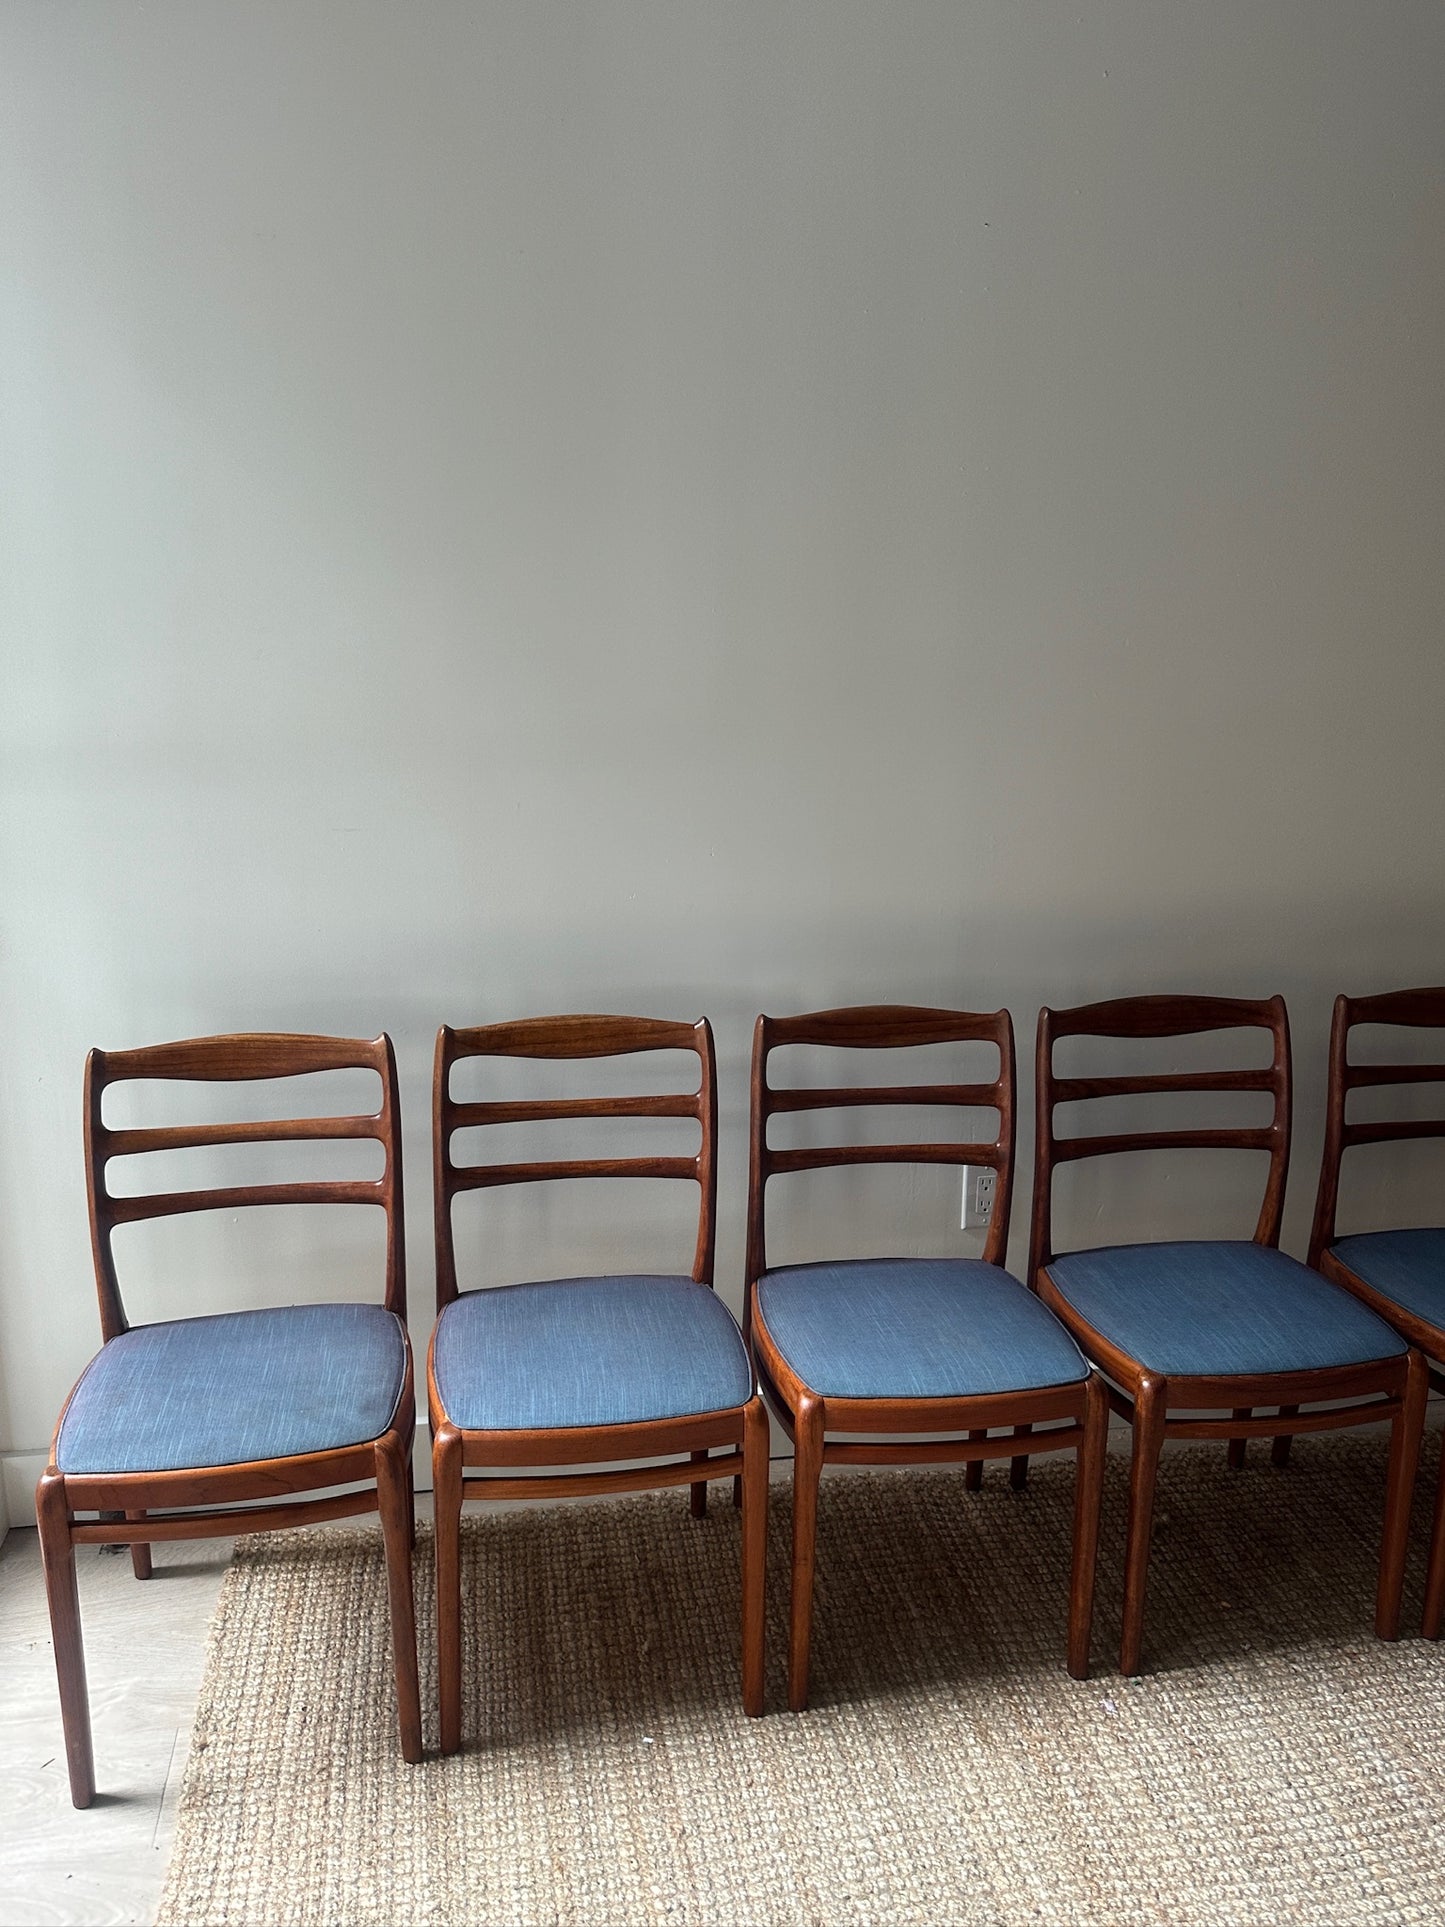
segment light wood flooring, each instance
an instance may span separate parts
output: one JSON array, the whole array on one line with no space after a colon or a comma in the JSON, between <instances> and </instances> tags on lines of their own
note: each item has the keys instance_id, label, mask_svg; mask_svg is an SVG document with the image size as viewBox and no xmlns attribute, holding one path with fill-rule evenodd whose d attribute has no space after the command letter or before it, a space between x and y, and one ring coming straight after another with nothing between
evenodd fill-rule
<instances>
[{"instance_id":1,"label":"light wood flooring","mask_svg":"<svg viewBox=\"0 0 1445 1927\"><path fill-rule=\"evenodd\" d=\"M128 1552L83 1546L77 1554L90 1686L99 1795L90 1810L78 1813L70 1803L38 1540L34 1528L13 1528L0 1547L0 1918L6 1927L38 1927L42 1923L150 1922L162 1889L211 1614L231 1550L230 1540L156 1545L154 1577L146 1583L135 1581Z\"/></svg>"}]
</instances>

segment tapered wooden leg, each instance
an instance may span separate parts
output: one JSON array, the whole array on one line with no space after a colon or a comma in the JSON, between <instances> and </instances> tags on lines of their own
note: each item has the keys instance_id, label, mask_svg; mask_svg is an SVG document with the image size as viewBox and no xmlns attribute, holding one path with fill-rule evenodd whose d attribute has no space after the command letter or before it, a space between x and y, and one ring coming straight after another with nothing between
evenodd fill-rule
<instances>
[{"instance_id":1,"label":"tapered wooden leg","mask_svg":"<svg viewBox=\"0 0 1445 1927\"><path fill-rule=\"evenodd\" d=\"M1010 1462L1010 1484L1013 1489L1020 1490L1026 1486L1029 1466L1029 1456L1025 1453L1012 1458ZM1014 1437L1022 1437L1028 1435L1033 1429L1030 1424L1025 1423L1014 1427Z\"/></svg>"},{"instance_id":2,"label":"tapered wooden leg","mask_svg":"<svg viewBox=\"0 0 1445 1927\"><path fill-rule=\"evenodd\" d=\"M1442 1457L1440 1473L1437 1481L1432 1530L1428 1560L1425 1604L1422 1631L1426 1639L1439 1640L1445 1618L1445 1457Z\"/></svg>"},{"instance_id":3,"label":"tapered wooden leg","mask_svg":"<svg viewBox=\"0 0 1445 1927\"><path fill-rule=\"evenodd\" d=\"M1135 1396L1129 1509L1126 1548L1120 1671L1127 1677L1139 1672L1157 1467L1163 1443L1167 1385L1163 1380L1144 1377Z\"/></svg>"},{"instance_id":4,"label":"tapered wooden leg","mask_svg":"<svg viewBox=\"0 0 1445 1927\"><path fill-rule=\"evenodd\" d=\"M692 1484L690 1488L690 1515L694 1518L704 1518L707 1512L707 1482L703 1480ZM691 1460L695 1463L705 1463L709 1455L706 1449L691 1451Z\"/></svg>"},{"instance_id":5,"label":"tapered wooden leg","mask_svg":"<svg viewBox=\"0 0 1445 1927\"><path fill-rule=\"evenodd\" d=\"M765 1594L770 1427L762 1399L755 1397L744 1410L744 1499L742 1513L741 1591L742 1595L742 1679L745 1714L756 1718L764 1712Z\"/></svg>"},{"instance_id":6,"label":"tapered wooden leg","mask_svg":"<svg viewBox=\"0 0 1445 1927\"><path fill-rule=\"evenodd\" d=\"M91 1730L73 1545L70 1536L70 1518L63 1477L46 1473L37 1484L37 1518L47 1594L72 1801L76 1808L87 1808L94 1798L95 1787Z\"/></svg>"},{"instance_id":7,"label":"tapered wooden leg","mask_svg":"<svg viewBox=\"0 0 1445 1927\"><path fill-rule=\"evenodd\" d=\"M393 1433L376 1442L378 1500L386 1557L395 1682L403 1759L414 1764L423 1758L413 1583L412 1542L414 1527L411 1505L410 1442Z\"/></svg>"},{"instance_id":8,"label":"tapered wooden leg","mask_svg":"<svg viewBox=\"0 0 1445 1927\"><path fill-rule=\"evenodd\" d=\"M966 1462L965 1479L965 1489L971 1492L981 1490L984 1468L984 1461L979 1459ZM987 1438L987 1428L977 1428L969 1430L968 1437L972 1443Z\"/></svg>"},{"instance_id":9,"label":"tapered wooden leg","mask_svg":"<svg viewBox=\"0 0 1445 1927\"><path fill-rule=\"evenodd\" d=\"M788 1694L790 1711L800 1712L806 1709L808 1693L816 1537L818 1489L822 1465L824 1437L824 1407L821 1401L804 1395L794 1416L795 1446L793 1488L794 1497Z\"/></svg>"},{"instance_id":10,"label":"tapered wooden leg","mask_svg":"<svg viewBox=\"0 0 1445 1927\"><path fill-rule=\"evenodd\" d=\"M1410 1349L1404 1395L1392 1425L1384 1525L1377 1592L1375 1630L1380 1639L1393 1640L1398 1637L1412 1495L1420 1454L1428 1387L1428 1368L1423 1354ZM1431 1595L1440 1592L1435 1576L1435 1547L1432 1543L1427 1590L1426 1619L1428 1625Z\"/></svg>"},{"instance_id":11,"label":"tapered wooden leg","mask_svg":"<svg viewBox=\"0 0 1445 1927\"><path fill-rule=\"evenodd\" d=\"M406 1456L406 1471L409 1541L409 1545L414 1552L416 1537L415 1471L413 1454L409 1452Z\"/></svg>"},{"instance_id":12,"label":"tapered wooden leg","mask_svg":"<svg viewBox=\"0 0 1445 1927\"><path fill-rule=\"evenodd\" d=\"M1292 1439L1292 1435L1288 1433L1280 1433L1273 1438L1271 1449L1271 1464L1276 1467L1284 1467L1289 1461ZM1297 1404L1281 1405L1279 1415L1282 1419L1296 1417L1300 1408Z\"/></svg>"},{"instance_id":13,"label":"tapered wooden leg","mask_svg":"<svg viewBox=\"0 0 1445 1927\"><path fill-rule=\"evenodd\" d=\"M153 1569L152 1564L151 1548L148 1543L132 1542L130 1549L134 1576L139 1580L147 1580L151 1578ZM125 1516L128 1521L141 1521L147 1516L143 1510L131 1510L126 1512Z\"/></svg>"},{"instance_id":14,"label":"tapered wooden leg","mask_svg":"<svg viewBox=\"0 0 1445 1927\"><path fill-rule=\"evenodd\" d=\"M1232 1438L1228 1443L1227 1452L1227 1463L1230 1469L1238 1470L1244 1466L1246 1457L1247 1437ZM1253 1407L1233 1408L1232 1416L1237 1419L1250 1419L1253 1414Z\"/></svg>"},{"instance_id":15,"label":"tapered wooden leg","mask_svg":"<svg viewBox=\"0 0 1445 1927\"><path fill-rule=\"evenodd\" d=\"M460 1532L463 1492L461 1435L448 1426L440 1426L434 1436L433 1463L440 1733L440 1749L443 1754L456 1753L461 1743L462 1710L461 1705L462 1666L461 1659Z\"/></svg>"},{"instance_id":16,"label":"tapered wooden leg","mask_svg":"<svg viewBox=\"0 0 1445 1927\"><path fill-rule=\"evenodd\" d=\"M1072 1677L1082 1679L1088 1677L1094 1592L1109 1413L1108 1397L1103 1382L1095 1375L1088 1380L1083 1439L1076 1454L1076 1485L1070 1594L1067 1668Z\"/></svg>"}]
</instances>

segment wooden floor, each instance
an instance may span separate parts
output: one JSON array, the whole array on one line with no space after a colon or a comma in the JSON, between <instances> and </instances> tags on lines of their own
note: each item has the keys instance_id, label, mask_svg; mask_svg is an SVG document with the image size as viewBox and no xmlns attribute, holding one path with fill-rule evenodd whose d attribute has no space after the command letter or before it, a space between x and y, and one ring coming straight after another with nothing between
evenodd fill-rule
<instances>
[{"instance_id":1,"label":"wooden floor","mask_svg":"<svg viewBox=\"0 0 1445 1927\"><path fill-rule=\"evenodd\" d=\"M82 1546L77 1560L89 1669L99 1796L91 1809L78 1813L70 1804L37 1533L16 1527L0 1547L0 1836L0 1923L149 1922L164 1882L174 1815L202 1669L207 1628L232 1547L229 1540L154 1547L155 1577L136 1582L128 1553Z\"/></svg>"}]
</instances>

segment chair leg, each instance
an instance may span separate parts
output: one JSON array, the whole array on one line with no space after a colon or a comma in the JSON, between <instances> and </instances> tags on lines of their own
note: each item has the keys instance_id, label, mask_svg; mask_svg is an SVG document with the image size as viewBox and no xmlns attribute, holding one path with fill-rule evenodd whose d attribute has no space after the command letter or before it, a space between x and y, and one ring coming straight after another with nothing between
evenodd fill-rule
<instances>
[{"instance_id":1,"label":"chair leg","mask_svg":"<svg viewBox=\"0 0 1445 1927\"><path fill-rule=\"evenodd\" d=\"M966 1461L965 1478L965 1490L972 1492L981 1490L984 1468L984 1460L978 1459ZM971 1443L987 1438L987 1428L977 1428L969 1430L968 1437Z\"/></svg>"},{"instance_id":2,"label":"chair leg","mask_svg":"<svg viewBox=\"0 0 1445 1927\"><path fill-rule=\"evenodd\" d=\"M707 1517L707 1482L703 1480L692 1484L690 1488L690 1516L696 1519ZM693 1463L705 1463L710 1455L707 1449L693 1450L690 1456Z\"/></svg>"},{"instance_id":3,"label":"chair leg","mask_svg":"<svg viewBox=\"0 0 1445 1927\"><path fill-rule=\"evenodd\" d=\"M70 1518L63 1477L42 1475L37 1487L37 1518L52 1632L72 1802L77 1809L90 1806L95 1792L92 1740L73 1544L70 1535Z\"/></svg>"},{"instance_id":4,"label":"chair leg","mask_svg":"<svg viewBox=\"0 0 1445 1927\"><path fill-rule=\"evenodd\" d=\"M376 1442L376 1467L379 1509L385 1545L395 1681L403 1758L414 1765L422 1759L422 1744L413 1583L412 1542L414 1527L411 1505L408 1444L392 1434Z\"/></svg>"},{"instance_id":5,"label":"chair leg","mask_svg":"<svg viewBox=\"0 0 1445 1927\"><path fill-rule=\"evenodd\" d=\"M1440 1639L1445 1613L1445 1457L1442 1457L1441 1469L1437 1483L1427 1570L1426 1593L1422 1631L1425 1638L1432 1641Z\"/></svg>"},{"instance_id":6,"label":"chair leg","mask_svg":"<svg viewBox=\"0 0 1445 1927\"><path fill-rule=\"evenodd\" d=\"M735 1476L732 1483L733 1497L733 1504L736 1509L741 1509L743 1502L743 1480L741 1476Z\"/></svg>"},{"instance_id":7,"label":"chair leg","mask_svg":"<svg viewBox=\"0 0 1445 1927\"><path fill-rule=\"evenodd\" d=\"M1029 1466L1029 1456L1025 1453L1012 1458L1010 1462L1010 1484L1013 1490L1021 1490L1026 1486ZM1014 1437L1023 1437L1032 1432L1032 1425L1025 1423L1014 1427Z\"/></svg>"},{"instance_id":8,"label":"chair leg","mask_svg":"<svg viewBox=\"0 0 1445 1927\"><path fill-rule=\"evenodd\" d=\"M461 1745L461 1655L460 1532L463 1492L461 1435L443 1426L435 1434L433 1450L438 1663L440 1718L440 1749L443 1754L455 1753Z\"/></svg>"},{"instance_id":9,"label":"chair leg","mask_svg":"<svg viewBox=\"0 0 1445 1927\"><path fill-rule=\"evenodd\" d=\"M1387 1474L1387 1492L1376 1605L1375 1628L1378 1638L1393 1641L1398 1637L1412 1495L1420 1454L1428 1388L1428 1369L1423 1354L1411 1348L1404 1391L1391 1428L1391 1444ZM1427 1621L1431 1595L1439 1590L1434 1578L1435 1547L1432 1543L1427 1596Z\"/></svg>"},{"instance_id":10,"label":"chair leg","mask_svg":"<svg viewBox=\"0 0 1445 1927\"><path fill-rule=\"evenodd\" d=\"M416 1539L415 1469L413 1455L407 1452L406 1459L406 1472L408 1531L409 1548L414 1552Z\"/></svg>"},{"instance_id":11,"label":"chair leg","mask_svg":"<svg viewBox=\"0 0 1445 1927\"><path fill-rule=\"evenodd\" d=\"M1129 1508L1126 1547L1120 1673L1129 1677L1140 1670L1144 1613L1157 1468L1163 1441L1166 1410L1167 1381L1146 1377L1141 1380L1135 1396Z\"/></svg>"},{"instance_id":12,"label":"chair leg","mask_svg":"<svg viewBox=\"0 0 1445 1927\"><path fill-rule=\"evenodd\" d=\"M1288 1464L1292 1442L1292 1435L1286 1432L1277 1435L1272 1439L1271 1454L1271 1464L1276 1467L1283 1467ZM1296 1417L1300 1408L1297 1404L1281 1405L1279 1415L1282 1419Z\"/></svg>"},{"instance_id":13,"label":"chair leg","mask_svg":"<svg viewBox=\"0 0 1445 1927\"><path fill-rule=\"evenodd\" d=\"M132 1542L130 1549L134 1576L139 1580L147 1580L151 1578L153 1569L152 1564L151 1548L148 1543ZM143 1510L130 1510L125 1513L126 1520L134 1522L142 1520L147 1516Z\"/></svg>"},{"instance_id":14,"label":"chair leg","mask_svg":"<svg viewBox=\"0 0 1445 1927\"><path fill-rule=\"evenodd\" d=\"M1227 1448L1227 1463L1230 1469L1235 1470L1241 1469L1245 1465L1248 1440L1244 1437L1230 1439ZM1253 1407L1233 1408L1232 1415L1235 1419L1250 1419L1253 1415Z\"/></svg>"},{"instance_id":15,"label":"chair leg","mask_svg":"<svg viewBox=\"0 0 1445 1927\"><path fill-rule=\"evenodd\" d=\"M794 1417L795 1443L793 1490L794 1498L788 1695L790 1711L800 1712L806 1709L808 1694L817 1518L817 1504L824 1443L824 1407L820 1400L803 1396Z\"/></svg>"},{"instance_id":16,"label":"chair leg","mask_svg":"<svg viewBox=\"0 0 1445 1927\"><path fill-rule=\"evenodd\" d=\"M1084 1436L1076 1453L1076 1484L1069 1614L1067 1666L1072 1677L1083 1679L1088 1677L1094 1592L1109 1413L1108 1397L1103 1381L1092 1375L1087 1384Z\"/></svg>"},{"instance_id":17,"label":"chair leg","mask_svg":"<svg viewBox=\"0 0 1445 1927\"><path fill-rule=\"evenodd\" d=\"M743 1704L746 1715L757 1717L764 1712L765 1596L769 1467L769 1422L761 1400L755 1396L744 1410L744 1502L742 1510L742 1555L741 1559Z\"/></svg>"}]
</instances>

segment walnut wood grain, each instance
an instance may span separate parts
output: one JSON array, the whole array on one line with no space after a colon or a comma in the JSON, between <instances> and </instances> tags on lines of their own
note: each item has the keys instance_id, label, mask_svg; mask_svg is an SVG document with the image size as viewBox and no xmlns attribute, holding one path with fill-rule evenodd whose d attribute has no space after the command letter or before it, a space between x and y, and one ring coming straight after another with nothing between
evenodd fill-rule
<instances>
[{"instance_id":1,"label":"walnut wood grain","mask_svg":"<svg viewBox=\"0 0 1445 1927\"><path fill-rule=\"evenodd\" d=\"M1362 1025L1445 1031L1445 987L1436 986L1392 992L1366 997L1337 996L1333 1010L1329 1050L1325 1134L1309 1250L1310 1260L1329 1278L1355 1294L1429 1359L1445 1359L1445 1327L1383 1296L1330 1249L1336 1242L1341 1168L1345 1151L1364 1145L1445 1137L1445 1119L1397 1118L1350 1123L1346 1116L1349 1093L1362 1088L1399 1088L1445 1081L1445 1062L1350 1063L1351 1032ZM1437 1487L1428 1560L1423 1630L1427 1638L1439 1639L1445 1619L1445 1471L1443 1467Z\"/></svg>"},{"instance_id":2,"label":"walnut wood grain","mask_svg":"<svg viewBox=\"0 0 1445 1927\"><path fill-rule=\"evenodd\" d=\"M111 1245L116 1226L174 1214L285 1202L375 1204L387 1217L382 1300L400 1319L404 1344L406 1299L399 1109L394 1051L386 1035L370 1040L266 1034L210 1037L118 1052L91 1051L85 1069L84 1135L88 1206L103 1337L108 1342L129 1329ZM65 1476L56 1465L59 1424L37 1492L37 1511L48 1586L73 1802L90 1805L95 1788L79 1616L74 1583L74 1547L84 1543L130 1543L137 1576L148 1575L153 1541L226 1536L381 1510L393 1634L393 1665L403 1757L412 1762L421 1758L421 1728L412 1596L410 1459L415 1437L415 1408L409 1343L402 1390L388 1426L378 1438L336 1450L248 1463L158 1472ZM112 1129L102 1121L104 1093L111 1085L130 1080L247 1081L353 1069L373 1070L381 1082L381 1106L370 1115ZM230 1144L369 1138L382 1145L384 1170L374 1182L276 1183L115 1196L106 1182L114 1158ZM291 1493L324 1493L321 1497L284 1502Z\"/></svg>"},{"instance_id":3,"label":"walnut wood grain","mask_svg":"<svg viewBox=\"0 0 1445 1927\"><path fill-rule=\"evenodd\" d=\"M1166 1438L1227 1441L1230 1465L1242 1464L1248 1438L1270 1436L1275 1464L1283 1463L1288 1435L1388 1421L1392 1444L1374 1622L1380 1638L1393 1639L1398 1632L1411 1487L1420 1447L1426 1385L1424 1360L1416 1350L1338 1370L1219 1376L1163 1376L1122 1350L1089 1324L1060 1292L1048 1270L1053 1261L1052 1178L1059 1163L1154 1148L1251 1149L1268 1153L1268 1168L1253 1242L1278 1247L1290 1145L1291 1079L1289 1028L1284 1001L1147 996L1040 1013L1036 1062L1036 1143L1029 1279L1108 1381L1111 1405L1131 1422L1133 1437L1120 1664L1125 1675L1138 1671L1142 1662L1145 1601L1158 1459ZM1271 1062L1267 1070L1149 1073L1080 1079L1055 1076L1052 1047L1062 1037L1158 1038L1246 1028L1264 1029L1271 1039ZM1139 1094L1268 1090L1274 1099L1272 1123L1263 1129L1205 1130L1191 1128L1059 1138L1053 1125L1056 1105Z\"/></svg>"},{"instance_id":4,"label":"walnut wood grain","mask_svg":"<svg viewBox=\"0 0 1445 1927\"><path fill-rule=\"evenodd\" d=\"M711 1288L715 1250L717 1098L714 1044L710 1024L582 1014L438 1031L433 1080L433 1170L438 1314L459 1296L453 1221L454 1199L464 1192L507 1185L579 1178L673 1178L697 1182L699 1203L691 1276ZM435 1335L428 1358L436 1530L440 1739L443 1754L457 1751L463 1739L460 1524L467 1500L504 1501L608 1495L687 1484L693 1516L705 1514L708 1479L736 1478L742 1490L742 1699L748 1716L763 1712L763 1605L768 1459L767 1414L755 1393L739 1408L614 1426L496 1431L458 1428L445 1406L435 1377ZM658 1050L686 1051L699 1060L696 1090L650 1096L458 1100L451 1095L452 1068L463 1059L509 1058L574 1060L611 1058ZM701 1130L694 1155L577 1158L460 1165L453 1155L457 1132L532 1121L624 1119L633 1117L692 1119ZM602 1468L467 1477L467 1468L550 1466Z\"/></svg>"},{"instance_id":5,"label":"walnut wood grain","mask_svg":"<svg viewBox=\"0 0 1445 1927\"><path fill-rule=\"evenodd\" d=\"M982 1397L943 1399L826 1397L800 1379L770 1332L757 1301L758 1280L767 1272L765 1195L770 1179L835 1166L906 1164L986 1165L997 1172L994 1209L983 1252L984 1261L1001 1266L1007 1245L1015 1132L1015 1058L1011 1019L1006 1011L985 1014L907 1006L869 1006L757 1019L752 1060L745 1326L763 1389L794 1443L794 1499L789 1648L789 1706L800 1713L808 1702L819 1481L824 1465L965 1465L965 1490L977 1490L985 1460L1070 1448L1079 1456L1066 1664L1078 1678L1087 1674L1108 1404L1103 1385L1091 1375L1070 1385ZM999 1074L990 1082L865 1086L773 1086L769 1076L769 1056L781 1047L912 1049L968 1041L992 1044L999 1054ZM775 1149L767 1139L772 1115L860 1109L873 1105L991 1108L998 1112L998 1134L991 1140L839 1145L791 1150ZM830 1438L829 1433L886 1435L887 1444ZM953 1439L920 1442L904 1434L951 1432Z\"/></svg>"}]
</instances>

